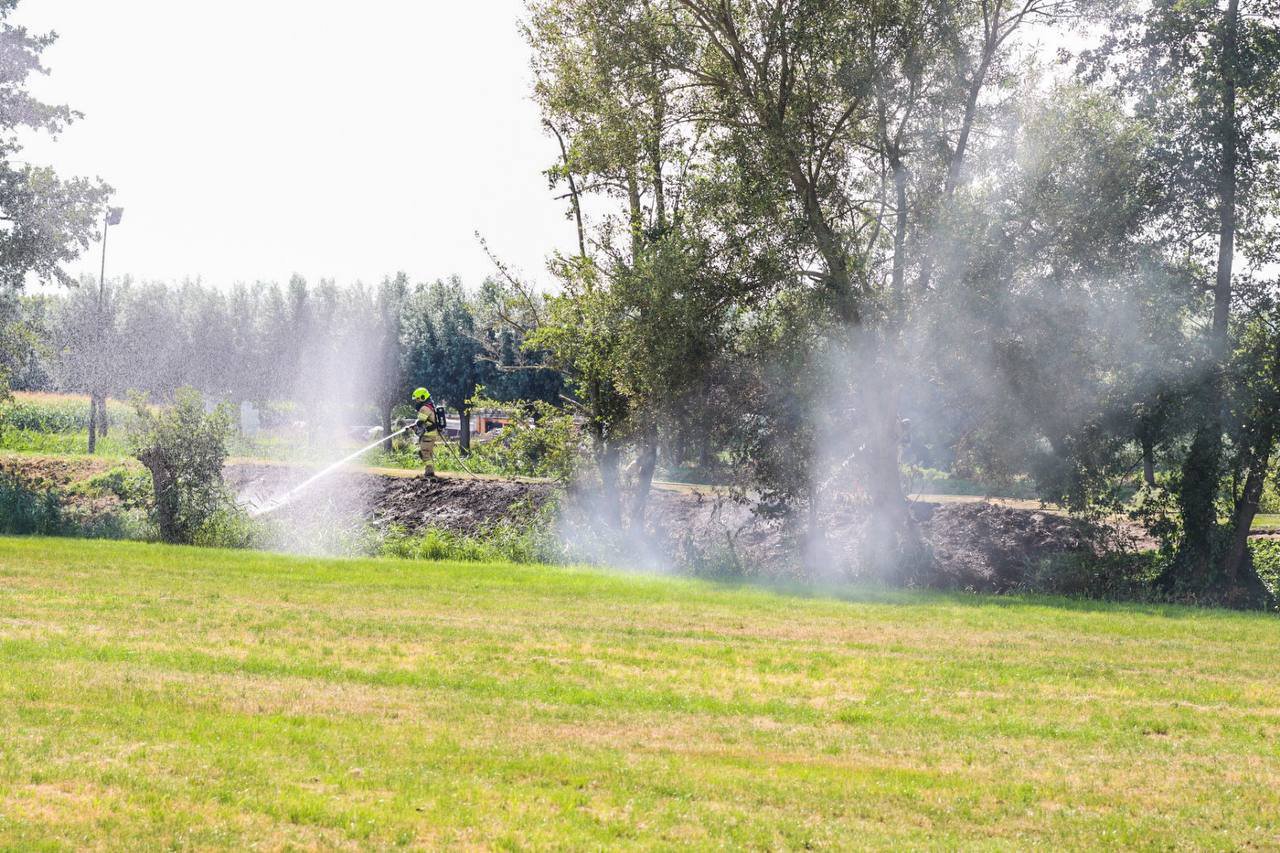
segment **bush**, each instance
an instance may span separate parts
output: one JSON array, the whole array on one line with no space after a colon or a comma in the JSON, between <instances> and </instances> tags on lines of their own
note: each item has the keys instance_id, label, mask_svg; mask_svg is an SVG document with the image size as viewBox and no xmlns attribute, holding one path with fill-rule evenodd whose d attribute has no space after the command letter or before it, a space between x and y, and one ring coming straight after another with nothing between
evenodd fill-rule
<instances>
[{"instance_id":1,"label":"bush","mask_svg":"<svg viewBox=\"0 0 1280 853\"><path fill-rule=\"evenodd\" d=\"M226 446L234 423L231 408L223 404L206 415L200 392L188 388L179 390L172 406L159 412L150 409L142 398L134 398L138 425L132 437L134 453L152 475L153 513L161 538L168 542L192 544L208 525L217 525L222 514L236 511L222 483L222 470L227 454Z\"/></svg>"},{"instance_id":2,"label":"bush","mask_svg":"<svg viewBox=\"0 0 1280 853\"><path fill-rule=\"evenodd\" d=\"M249 517L228 500L217 508L193 534L191 544L206 547L241 549L255 549L267 547L271 538L268 526Z\"/></svg>"},{"instance_id":3,"label":"bush","mask_svg":"<svg viewBox=\"0 0 1280 853\"><path fill-rule=\"evenodd\" d=\"M1159 574L1163 558L1156 552L1120 552L1105 554L1100 556L1088 553L1061 553L1042 558L1030 567L1020 588L1022 592L1083 597L1112 600L1140 600L1153 598L1153 582Z\"/></svg>"},{"instance_id":4,"label":"bush","mask_svg":"<svg viewBox=\"0 0 1280 853\"><path fill-rule=\"evenodd\" d=\"M34 489L9 472L0 471L0 533L22 535L58 535L65 532L65 525L57 493L49 489Z\"/></svg>"},{"instance_id":5,"label":"bush","mask_svg":"<svg viewBox=\"0 0 1280 853\"><path fill-rule=\"evenodd\" d=\"M74 484L69 488L69 492L83 494L92 497L112 496L116 498L126 510L145 509L152 505L154 495L152 480L146 471L121 465Z\"/></svg>"},{"instance_id":6,"label":"bush","mask_svg":"<svg viewBox=\"0 0 1280 853\"><path fill-rule=\"evenodd\" d=\"M562 564L568 561L568 555L556 534L553 523L554 508L548 503L532 520L521 524L502 522L486 528L472 535L464 535L440 528L432 528L412 536L394 527L377 542L373 552L380 556L412 559L551 564Z\"/></svg>"}]
</instances>

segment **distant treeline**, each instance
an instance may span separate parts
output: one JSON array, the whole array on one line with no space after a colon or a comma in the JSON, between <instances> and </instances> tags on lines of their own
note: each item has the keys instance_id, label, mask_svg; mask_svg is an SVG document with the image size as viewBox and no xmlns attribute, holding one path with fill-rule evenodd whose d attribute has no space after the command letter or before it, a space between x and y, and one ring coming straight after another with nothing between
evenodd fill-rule
<instances>
[{"instance_id":1,"label":"distant treeline","mask_svg":"<svg viewBox=\"0 0 1280 853\"><path fill-rule=\"evenodd\" d=\"M214 401L296 402L310 419L365 417L385 420L416 384L428 386L437 398L461 409L482 385L488 397L500 399L555 399L561 389L557 373L530 368L529 355L521 352L517 332L489 322L498 292L489 284L470 291L457 279L412 285L401 275L388 277L376 286L339 286L329 280L310 287L300 276L285 284L258 283L222 289L198 282L160 283L108 282L102 292L93 280L52 295L27 295L20 302L26 341L12 357L11 385L14 389L98 394L119 397L138 391L157 401L168 400L178 388L193 387Z\"/></svg>"}]
</instances>

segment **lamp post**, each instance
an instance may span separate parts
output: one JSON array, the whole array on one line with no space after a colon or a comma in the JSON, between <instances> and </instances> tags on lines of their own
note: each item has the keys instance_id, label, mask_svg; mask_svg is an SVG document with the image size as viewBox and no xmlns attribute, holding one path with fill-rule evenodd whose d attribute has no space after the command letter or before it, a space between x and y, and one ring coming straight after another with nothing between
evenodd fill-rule
<instances>
[{"instance_id":1,"label":"lamp post","mask_svg":"<svg viewBox=\"0 0 1280 853\"><path fill-rule=\"evenodd\" d=\"M101 418L101 434L106 436L108 428L105 400L100 388L103 365L97 365L91 374L92 380L90 391L90 411L88 433L88 454L96 453L99 414ZM120 224L123 213L123 207L108 207L104 217L99 288L96 310L95 325L95 343L100 347L104 339L103 328L103 305L105 297L105 264L108 226ZM106 357L100 351L95 355L100 359Z\"/></svg>"}]
</instances>

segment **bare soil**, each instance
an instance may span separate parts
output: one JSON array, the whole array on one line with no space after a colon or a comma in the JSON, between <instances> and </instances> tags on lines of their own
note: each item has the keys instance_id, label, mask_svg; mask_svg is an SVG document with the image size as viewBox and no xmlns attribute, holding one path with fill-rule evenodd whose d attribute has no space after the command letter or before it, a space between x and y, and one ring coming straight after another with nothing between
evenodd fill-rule
<instances>
[{"instance_id":1,"label":"bare soil","mask_svg":"<svg viewBox=\"0 0 1280 853\"><path fill-rule=\"evenodd\" d=\"M764 518L748 505L712 490L684 487L652 490L643 531L603 534L597 503L590 495L570 495L560 509L561 534L585 558L692 571L779 577L818 573L836 577L855 574L859 549L869 531L869 521L855 504L835 504L818 519L822 534L811 537L807 518ZM354 536L372 528L415 534L433 528L470 536L499 523L531 523L554 494L551 483L451 476L424 478L351 469L341 471L313 484L265 516L294 536L288 547L312 541L322 550L335 533ZM915 581L929 587L1001 591L1017 588L1040 561L1061 554L1095 556L1120 549L1150 547L1139 531L1086 524L1056 513L979 501L936 503L918 501L912 506L922 537L933 555L931 567ZM223 472L228 486L245 506L266 506L314 474L311 469L288 465L235 461ZM40 487L61 489L118 465L114 460L0 455L0 468ZM69 496L90 514L111 512L112 496Z\"/></svg>"},{"instance_id":2,"label":"bare soil","mask_svg":"<svg viewBox=\"0 0 1280 853\"><path fill-rule=\"evenodd\" d=\"M411 534L433 527L461 534L473 534L496 523L532 520L551 495L552 487L547 483L443 476L430 478L394 476L358 471L340 471L307 487L285 506L267 513L270 518L291 525L368 523L385 530L393 527ZM305 481L312 472L284 465L237 463L228 466L223 475L228 486L246 505L264 505Z\"/></svg>"},{"instance_id":3,"label":"bare soil","mask_svg":"<svg viewBox=\"0 0 1280 853\"><path fill-rule=\"evenodd\" d=\"M104 458L43 456L19 454L0 455L0 472L11 475L31 487L42 489L65 487L111 469L119 461Z\"/></svg>"}]
</instances>

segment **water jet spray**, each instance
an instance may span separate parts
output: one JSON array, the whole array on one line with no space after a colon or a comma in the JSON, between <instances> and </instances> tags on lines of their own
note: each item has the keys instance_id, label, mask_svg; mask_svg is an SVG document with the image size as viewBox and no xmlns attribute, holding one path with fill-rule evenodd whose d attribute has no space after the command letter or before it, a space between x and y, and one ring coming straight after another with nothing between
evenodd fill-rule
<instances>
[{"instance_id":1,"label":"water jet spray","mask_svg":"<svg viewBox=\"0 0 1280 853\"><path fill-rule=\"evenodd\" d=\"M293 488L278 498L273 498L261 507L251 503L248 515L252 518L256 518L267 513L284 507L294 499L297 494L342 466L381 444L400 435L409 430L412 426L406 426L387 437L381 438L369 445L333 463L324 469Z\"/></svg>"}]
</instances>

